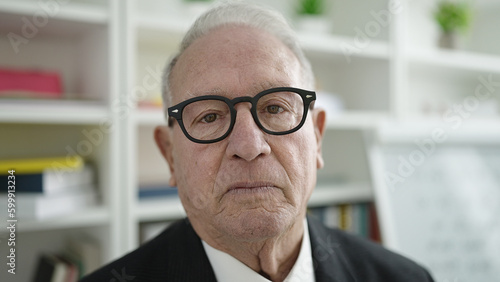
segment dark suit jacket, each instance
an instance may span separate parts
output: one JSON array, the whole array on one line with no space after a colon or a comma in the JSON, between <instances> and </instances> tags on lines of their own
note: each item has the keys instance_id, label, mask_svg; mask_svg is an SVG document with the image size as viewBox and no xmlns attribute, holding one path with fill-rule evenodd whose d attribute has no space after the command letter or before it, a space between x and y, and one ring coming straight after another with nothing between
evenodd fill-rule
<instances>
[{"instance_id":1,"label":"dark suit jacket","mask_svg":"<svg viewBox=\"0 0 500 282\"><path fill-rule=\"evenodd\" d=\"M428 272L413 262L401 256L387 250L378 245L336 229L328 229L315 219L308 218L309 227L316 282L343 282L353 281L364 282L389 282L393 281L418 282L433 281ZM169 281L216 281L215 275L202 245L201 240L195 232L187 218L173 224L158 236L129 254L107 265L81 280L81 282L117 282L134 281L138 282Z\"/></svg>"}]
</instances>

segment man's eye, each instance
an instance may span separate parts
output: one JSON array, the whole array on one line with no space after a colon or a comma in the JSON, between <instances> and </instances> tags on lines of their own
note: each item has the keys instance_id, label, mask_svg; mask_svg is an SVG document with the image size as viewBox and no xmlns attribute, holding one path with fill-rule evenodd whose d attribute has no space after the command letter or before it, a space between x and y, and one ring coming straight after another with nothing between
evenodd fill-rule
<instances>
[{"instance_id":1,"label":"man's eye","mask_svg":"<svg viewBox=\"0 0 500 282\"><path fill-rule=\"evenodd\" d=\"M217 114L209 114L205 115L202 119L202 121L206 123L210 123L214 122L217 118Z\"/></svg>"},{"instance_id":2,"label":"man's eye","mask_svg":"<svg viewBox=\"0 0 500 282\"><path fill-rule=\"evenodd\" d=\"M279 106L275 105L269 105L271 106L267 106L267 112L273 114L277 114L282 112L283 110L284 109Z\"/></svg>"}]
</instances>

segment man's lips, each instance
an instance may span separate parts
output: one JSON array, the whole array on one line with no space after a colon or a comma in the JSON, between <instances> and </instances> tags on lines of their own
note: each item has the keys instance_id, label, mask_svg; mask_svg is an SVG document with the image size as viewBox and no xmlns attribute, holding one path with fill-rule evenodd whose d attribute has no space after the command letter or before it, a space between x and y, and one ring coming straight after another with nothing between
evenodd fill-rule
<instances>
[{"instance_id":1,"label":"man's lips","mask_svg":"<svg viewBox=\"0 0 500 282\"><path fill-rule=\"evenodd\" d=\"M275 184L267 182L239 182L241 183L236 183L231 185L227 191L228 192L244 191L257 190L265 190L274 188L278 188Z\"/></svg>"}]
</instances>

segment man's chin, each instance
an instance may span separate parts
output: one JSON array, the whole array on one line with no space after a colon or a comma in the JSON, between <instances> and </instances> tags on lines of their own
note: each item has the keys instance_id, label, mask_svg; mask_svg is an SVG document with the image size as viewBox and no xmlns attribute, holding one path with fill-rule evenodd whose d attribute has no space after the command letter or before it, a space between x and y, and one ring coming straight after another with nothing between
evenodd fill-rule
<instances>
[{"instance_id":1,"label":"man's chin","mask_svg":"<svg viewBox=\"0 0 500 282\"><path fill-rule=\"evenodd\" d=\"M288 230L289 230L294 220L291 212L283 210L269 210L263 207L258 207L260 208L247 209L240 211L237 216L233 216L225 217L225 219L222 223L221 229L225 230L228 235L239 240L253 242L264 240L279 236Z\"/></svg>"}]
</instances>

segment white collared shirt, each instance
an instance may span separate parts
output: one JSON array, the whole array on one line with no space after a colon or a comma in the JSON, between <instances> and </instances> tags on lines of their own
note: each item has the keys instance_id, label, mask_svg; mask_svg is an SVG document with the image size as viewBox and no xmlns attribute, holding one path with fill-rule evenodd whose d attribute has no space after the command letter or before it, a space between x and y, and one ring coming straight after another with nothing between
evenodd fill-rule
<instances>
[{"instance_id":1,"label":"white collared shirt","mask_svg":"<svg viewBox=\"0 0 500 282\"><path fill-rule=\"evenodd\" d=\"M270 281L241 262L227 253L218 250L212 247L202 240L203 246L214 271L217 281L222 282L231 282L235 281L244 282L270 282ZM315 282L314 270L312 260L310 240L307 221L305 218L304 223L304 233L302 242L298 257L290 272L284 281L287 282L291 282L308 281Z\"/></svg>"}]
</instances>

